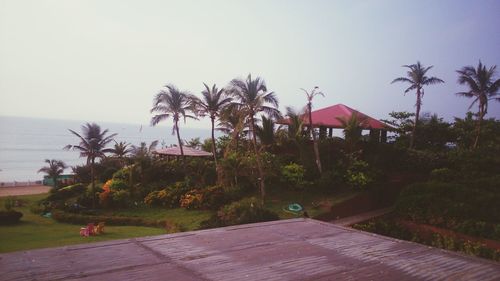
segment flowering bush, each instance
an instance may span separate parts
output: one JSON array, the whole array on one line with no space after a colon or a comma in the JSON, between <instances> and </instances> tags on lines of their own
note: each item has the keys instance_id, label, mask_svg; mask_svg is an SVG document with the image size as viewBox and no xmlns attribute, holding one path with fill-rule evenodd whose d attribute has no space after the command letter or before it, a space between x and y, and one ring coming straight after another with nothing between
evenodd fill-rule
<instances>
[{"instance_id":1,"label":"flowering bush","mask_svg":"<svg viewBox=\"0 0 500 281\"><path fill-rule=\"evenodd\" d=\"M130 201L130 192L126 190L127 186L122 180L113 179L106 181L102 188L103 190L99 195L99 202L102 207L125 207L129 205Z\"/></svg>"},{"instance_id":2,"label":"flowering bush","mask_svg":"<svg viewBox=\"0 0 500 281\"><path fill-rule=\"evenodd\" d=\"M164 206L170 208L175 208L180 206L180 201L182 196L187 193L190 189L185 182L178 182L162 190L158 191L154 191L148 194L144 199L144 204L151 206Z\"/></svg>"},{"instance_id":3,"label":"flowering bush","mask_svg":"<svg viewBox=\"0 0 500 281\"><path fill-rule=\"evenodd\" d=\"M181 196L180 202L180 206L187 209L197 209L201 208L203 201L203 193L198 190L192 190Z\"/></svg>"},{"instance_id":4,"label":"flowering bush","mask_svg":"<svg viewBox=\"0 0 500 281\"><path fill-rule=\"evenodd\" d=\"M233 196L225 191L223 187L216 185L217 186L212 186L201 189L197 189L191 190L182 196L180 200L180 206L189 209L209 209L216 210L225 204L232 200Z\"/></svg>"}]
</instances>

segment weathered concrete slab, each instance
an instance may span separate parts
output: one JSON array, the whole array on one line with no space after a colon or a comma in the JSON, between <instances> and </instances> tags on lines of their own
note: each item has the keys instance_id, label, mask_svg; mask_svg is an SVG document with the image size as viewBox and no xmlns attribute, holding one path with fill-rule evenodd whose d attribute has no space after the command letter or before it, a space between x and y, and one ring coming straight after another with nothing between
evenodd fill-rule
<instances>
[{"instance_id":1,"label":"weathered concrete slab","mask_svg":"<svg viewBox=\"0 0 500 281\"><path fill-rule=\"evenodd\" d=\"M500 280L500 264L489 261L346 228L309 219L287 220L192 232L47 249L11 253L0 255L0 280L187 280L402 280Z\"/></svg>"}]
</instances>

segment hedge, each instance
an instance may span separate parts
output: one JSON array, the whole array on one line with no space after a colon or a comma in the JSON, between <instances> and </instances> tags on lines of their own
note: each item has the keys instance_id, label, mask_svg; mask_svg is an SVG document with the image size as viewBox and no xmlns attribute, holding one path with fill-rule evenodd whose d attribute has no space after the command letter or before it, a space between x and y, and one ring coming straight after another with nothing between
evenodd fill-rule
<instances>
[{"instance_id":1,"label":"hedge","mask_svg":"<svg viewBox=\"0 0 500 281\"><path fill-rule=\"evenodd\" d=\"M18 222L20 222L19 221L23 215L23 213L13 210L3 210L1 211L0 212L0 225L5 225L14 224Z\"/></svg>"},{"instance_id":2,"label":"hedge","mask_svg":"<svg viewBox=\"0 0 500 281\"><path fill-rule=\"evenodd\" d=\"M149 220L141 218L133 217L114 216L94 215L87 215L70 213L59 211L53 211L52 216L56 221L74 224L83 224L83 225L94 222L92 223L104 222L108 225L122 225L135 226L158 227L164 227L171 224L164 220Z\"/></svg>"}]
</instances>

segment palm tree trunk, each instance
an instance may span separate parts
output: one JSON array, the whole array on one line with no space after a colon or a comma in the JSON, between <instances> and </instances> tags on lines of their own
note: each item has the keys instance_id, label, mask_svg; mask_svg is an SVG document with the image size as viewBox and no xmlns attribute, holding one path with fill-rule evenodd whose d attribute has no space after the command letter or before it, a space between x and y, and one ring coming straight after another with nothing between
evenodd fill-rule
<instances>
[{"instance_id":1,"label":"palm tree trunk","mask_svg":"<svg viewBox=\"0 0 500 281\"><path fill-rule=\"evenodd\" d=\"M215 117L211 117L211 131L212 147L212 151L214 159L215 166L216 168L216 172L218 169L216 153L216 148L214 132L214 121Z\"/></svg>"},{"instance_id":2,"label":"palm tree trunk","mask_svg":"<svg viewBox=\"0 0 500 281\"><path fill-rule=\"evenodd\" d=\"M419 88L418 87L417 92L417 93L416 112L414 124L411 136L409 148L412 149L414 146L415 141L416 129L418 125L419 120L419 116L421 107L421 93Z\"/></svg>"},{"instance_id":3,"label":"palm tree trunk","mask_svg":"<svg viewBox=\"0 0 500 281\"><path fill-rule=\"evenodd\" d=\"M176 131L178 142L180 149L182 159L184 168L184 172L186 172L186 163L184 154L183 147L179 131L178 120L178 118L175 118L174 121L175 121L175 125Z\"/></svg>"},{"instance_id":4,"label":"palm tree trunk","mask_svg":"<svg viewBox=\"0 0 500 281\"><path fill-rule=\"evenodd\" d=\"M90 166L91 172L91 183L92 201L93 207L95 210L96 206L96 202L95 193L96 193L95 186L95 166L94 168L95 161L93 157L91 160L91 168Z\"/></svg>"},{"instance_id":5,"label":"palm tree trunk","mask_svg":"<svg viewBox=\"0 0 500 281\"><path fill-rule=\"evenodd\" d=\"M265 187L264 174L261 162L260 153L257 147L257 143L256 139L255 128L254 115L252 114L250 115L251 121L251 126L253 143L255 155L256 155L257 165L259 173L259 183L261 195L261 201L262 205L264 204L265 196Z\"/></svg>"},{"instance_id":6,"label":"palm tree trunk","mask_svg":"<svg viewBox=\"0 0 500 281\"><path fill-rule=\"evenodd\" d=\"M312 108L311 103L308 103L309 124L309 130L313 140L313 147L315 155L316 165L321 176L322 172L322 169L320 157L319 152L318 143L315 135L314 130L312 126Z\"/></svg>"},{"instance_id":7,"label":"palm tree trunk","mask_svg":"<svg viewBox=\"0 0 500 281\"><path fill-rule=\"evenodd\" d=\"M480 104L479 109L479 114L476 126L476 137L473 145L473 149L475 149L478 147L481 130L481 126L484 116L484 104Z\"/></svg>"}]
</instances>

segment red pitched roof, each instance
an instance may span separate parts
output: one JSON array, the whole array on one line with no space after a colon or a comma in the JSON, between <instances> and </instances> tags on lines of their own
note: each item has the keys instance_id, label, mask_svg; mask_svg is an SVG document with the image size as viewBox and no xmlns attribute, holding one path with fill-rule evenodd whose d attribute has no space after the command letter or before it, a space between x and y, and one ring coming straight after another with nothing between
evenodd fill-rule
<instances>
[{"instance_id":1,"label":"red pitched roof","mask_svg":"<svg viewBox=\"0 0 500 281\"><path fill-rule=\"evenodd\" d=\"M349 120L353 114L357 114L359 120L365 120L364 126L360 126L364 129L388 129L392 127L382 122L367 115L342 104L339 104L331 106L313 111L312 112L313 127L341 128L343 128L342 123L336 118L342 118L346 120ZM303 116L303 121L306 125L309 124L309 119L307 115ZM287 124L290 122L286 119L279 123Z\"/></svg>"},{"instance_id":2,"label":"red pitched roof","mask_svg":"<svg viewBox=\"0 0 500 281\"><path fill-rule=\"evenodd\" d=\"M196 157L205 157L212 156L212 153L200 150L195 149L190 147L183 146L183 151L185 156ZM180 148L178 147L167 147L169 148L158 149L155 151L157 154L164 155L177 156L181 156Z\"/></svg>"}]
</instances>

